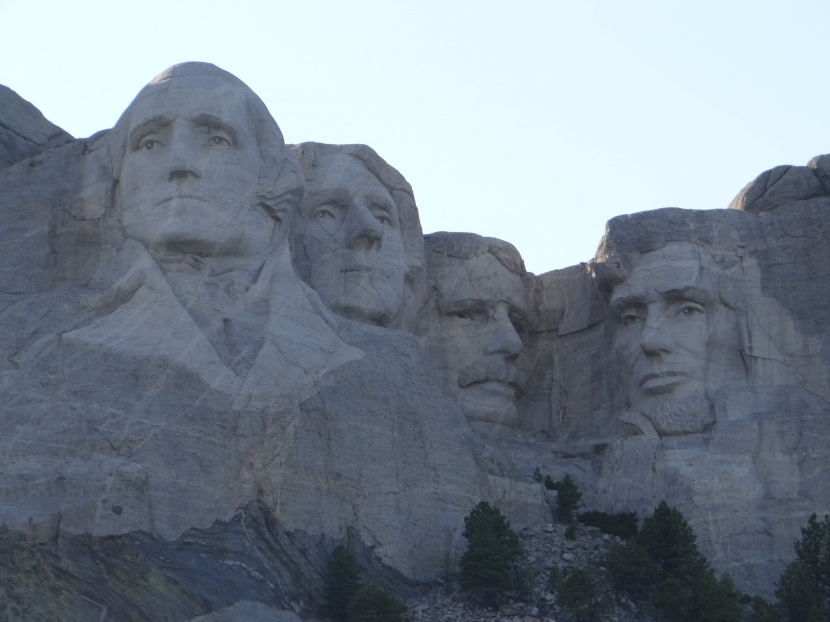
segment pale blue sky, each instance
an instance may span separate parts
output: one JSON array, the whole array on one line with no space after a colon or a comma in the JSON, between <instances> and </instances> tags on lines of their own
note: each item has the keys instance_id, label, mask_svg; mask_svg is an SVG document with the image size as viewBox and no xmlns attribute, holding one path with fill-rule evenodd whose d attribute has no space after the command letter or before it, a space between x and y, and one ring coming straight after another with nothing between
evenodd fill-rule
<instances>
[{"instance_id":1,"label":"pale blue sky","mask_svg":"<svg viewBox=\"0 0 830 622\"><path fill-rule=\"evenodd\" d=\"M804 164L814 155L830 151L828 26L830 1L708 1L585 0L432 2L352 1L230 1L0 0L0 81L36 105L51 120L79 138L111 126L144 83L169 65L188 60L210 61L239 76L262 97L290 142L367 143L408 178L415 190L424 231L467 230L508 240L519 248L530 271L540 273L591 259L609 217L659 207L724 208L747 181L776 164Z\"/></svg>"}]
</instances>

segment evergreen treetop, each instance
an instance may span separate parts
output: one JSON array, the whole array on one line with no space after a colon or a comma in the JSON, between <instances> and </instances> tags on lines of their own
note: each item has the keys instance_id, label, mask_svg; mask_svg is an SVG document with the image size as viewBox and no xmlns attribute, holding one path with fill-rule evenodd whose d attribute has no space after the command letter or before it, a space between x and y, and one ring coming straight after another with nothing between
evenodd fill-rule
<instances>
[{"instance_id":1,"label":"evergreen treetop","mask_svg":"<svg viewBox=\"0 0 830 622\"><path fill-rule=\"evenodd\" d=\"M462 588L479 594L488 605L495 605L503 594L516 589L519 585L516 563L524 554L518 537L511 528L509 522L498 509L483 500L464 518L465 526L463 534L468 541L468 547L460 561L460 573L459 580Z\"/></svg>"}]
</instances>

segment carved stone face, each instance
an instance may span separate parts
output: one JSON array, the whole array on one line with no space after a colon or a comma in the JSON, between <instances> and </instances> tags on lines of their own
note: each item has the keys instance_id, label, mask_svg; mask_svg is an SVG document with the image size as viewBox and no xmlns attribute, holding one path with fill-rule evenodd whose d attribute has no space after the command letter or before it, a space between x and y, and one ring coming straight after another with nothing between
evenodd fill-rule
<instances>
[{"instance_id":1,"label":"carved stone face","mask_svg":"<svg viewBox=\"0 0 830 622\"><path fill-rule=\"evenodd\" d=\"M706 399L707 375L710 359L710 349L716 317L722 314L715 285L716 269L711 259L696 244L672 243L658 250L645 254L630 273L627 279L613 290L609 307L615 320L615 346L623 366L631 409L649 415L659 434L675 434L699 431L715 423Z\"/></svg>"},{"instance_id":2,"label":"carved stone face","mask_svg":"<svg viewBox=\"0 0 830 622\"><path fill-rule=\"evenodd\" d=\"M239 88L211 78L198 88L174 85L145 94L132 104L127 146L118 187L118 195L126 235L140 241L151 250L163 253L184 253L202 256L223 256L249 257L265 252L275 233L276 223L262 208L252 205L263 163L256 137L252 134L244 95Z\"/></svg>"},{"instance_id":3,"label":"carved stone face","mask_svg":"<svg viewBox=\"0 0 830 622\"><path fill-rule=\"evenodd\" d=\"M439 289L436 315L432 317L426 340L426 348L445 381L445 388L459 403L466 417L474 424L479 423L507 426L517 425L516 397L524 382L524 375L513 363L524 347L512 320L525 311L524 293L521 278L507 270L493 255L486 253L469 260L449 260L448 272L443 282L435 285Z\"/></svg>"},{"instance_id":4,"label":"carved stone face","mask_svg":"<svg viewBox=\"0 0 830 622\"><path fill-rule=\"evenodd\" d=\"M406 269L406 257L400 230L398 210L393 198L384 186L358 159L342 154L328 154L320 157L315 179L307 185L306 195L301 205L300 240L309 264L307 280L329 308L342 315L359 321L382 326L390 325L403 306Z\"/></svg>"}]
</instances>

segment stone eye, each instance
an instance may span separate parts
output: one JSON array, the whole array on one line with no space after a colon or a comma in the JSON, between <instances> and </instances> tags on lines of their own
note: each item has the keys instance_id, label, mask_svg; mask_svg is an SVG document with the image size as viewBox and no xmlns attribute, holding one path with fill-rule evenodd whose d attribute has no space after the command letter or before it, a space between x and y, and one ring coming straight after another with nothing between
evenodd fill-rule
<instances>
[{"instance_id":1,"label":"stone eye","mask_svg":"<svg viewBox=\"0 0 830 622\"><path fill-rule=\"evenodd\" d=\"M692 317L696 315L704 313L704 309L696 304L686 304L680 308L680 314L684 317Z\"/></svg>"},{"instance_id":2,"label":"stone eye","mask_svg":"<svg viewBox=\"0 0 830 622\"><path fill-rule=\"evenodd\" d=\"M471 320L475 319L475 314L470 311L458 311L453 313L454 317L465 320Z\"/></svg>"},{"instance_id":3,"label":"stone eye","mask_svg":"<svg viewBox=\"0 0 830 622\"><path fill-rule=\"evenodd\" d=\"M326 208L321 208L314 212L312 218L316 221L321 222L329 220L333 220L335 217L332 211Z\"/></svg>"},{"instance_id":4,"label":"stone eye","mask_svg":"<svg viewBox=\"0 0 830 622\"><path fill-rule=\"evenodd\" d=\"M639 315L635 312L626 312L620 315L620 322L625 326L630 326L636 323L641 319Z\"/></svg>"},{"instance_id":5,"label":"stone eye","mask_svg":"<svg viewBox=\"0 0 830 622\"><path fill-rule=\"evenodd\" d=\"M156 145L156 141L152 139L146 139L141 141L139 145L139 150L146 150L148 151L153 149Z\"/></svg>"},{"instance_id":6,"label":"stone eye","mask_svg":"<svg viewBox=\"0 0 830 622\"><path fill-rule=\"evenodd\" d=\"M210 141L214 145L230 146L231 144L230 140L223 136L216 135L216 136L211 137Z\"/></svg>"}]
</instances>

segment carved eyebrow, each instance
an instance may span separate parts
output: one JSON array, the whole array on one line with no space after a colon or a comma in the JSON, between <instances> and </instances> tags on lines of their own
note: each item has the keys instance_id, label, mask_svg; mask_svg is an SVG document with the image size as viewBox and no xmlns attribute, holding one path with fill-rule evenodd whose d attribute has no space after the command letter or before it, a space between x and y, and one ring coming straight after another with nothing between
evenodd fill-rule
<instances>
[{"instance_id":1,"label":"carved eyebrow","mask_svg":"<svg viewBox=\"0 0 830 622\"><path fill-rule=\"evenodd\" d=\"M307 217L320 206L333 204L342 208L349 205L350 201L344 191L338 187L334 189L326 189L315 192L307 192L304 197L300 210L302 215Z\"/></svg>"},{"instance_id":2,"label":"carved eyebrow","mask_svg":"<svg viewBox=\"0 0 830 622\"><path fill-rule=\"evenodd\" d=\"M365 195L372 205L379 207L394 215L397 215L397 206L394 201L389 195L388 193L376 192L370 192Z\"/></svg>"},{"instance_id":3,"label":"carved eyebrow","mask_svg":"<svg viewBox=\"0 0 830 622\"><path fill-rule=\"evenodd\" d=\"M609 305L609 309L612 314L618 315L626 309L634 307L639 307L644 305L644 302L642 298L637 296L623 296L611 301Z\"/></svg>"},{"instance_id":4,"label":"carved eyebrow","mask_svg":"<svg viewBox=\"0 0 830 622\"><path fill-rule=\"evenodd\" d=\"M322 189L314 192L307 192L303 203L305 207L301 207L301 212L307 216L315 209L320 206L326 204L335 204L342 208L346 209L355 203L352 193L349 188L340 186L340 187ZM371 205L382 209L388 214L394 218L396 224L399 220L397 206L393 200L387 195L380 193L371 193L366 195Z\"/></svg>"},{"instance_id":5,"label":"carved eyebrow","mask_svg":"<svg viewBox=\"0 0 830 622\"><path fill-rule=\"evenodd\" d=\"M715 301L714 296L707 290L692 286L688 286L681 288L667 290L659 292L665 299L674 302L685 300L690 300L702 304L709 304Z\"/></svg>"},{"instance_id":6,"label":"carved eyebrow","mask_svg":"<svg viewBox=\"0 0 830 622\"><path fill-rule=\"evenodd\" d=\"M202 114L192 119L192 124L197 127L211 127L219 129L227 133L230 137L236 146L238 143L238 132L229 124L220 118L210 114Z\"/></svg>"},{"instance_id":7,"label":"carved eyebrow","mask_svg":"<svg viewBox=\"0 0 830 622\"><path fill-rule=\"evenodd\" d=\"M128 143L134 150L140 140L149 133L156 131L168 126L172 123L172 118L160 115L151 118L140 123L129 133Z\"/></svg>"}]
</instances>

